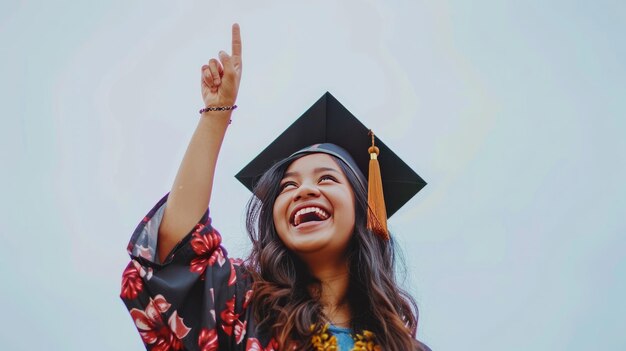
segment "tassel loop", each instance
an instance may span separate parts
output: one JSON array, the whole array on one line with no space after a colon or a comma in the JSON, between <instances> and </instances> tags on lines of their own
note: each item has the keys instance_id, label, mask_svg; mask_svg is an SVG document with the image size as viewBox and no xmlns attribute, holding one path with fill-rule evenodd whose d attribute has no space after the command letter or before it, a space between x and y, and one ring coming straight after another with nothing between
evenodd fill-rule
<instances>
[{"instance_id":1,"label":"tassel loop","mask_svg":"<svg viewBox=\"0 0 626 351\"><path fill-rule=\"evenodd\" d=\"M377 157L379 154L380 153L378 147L374 146L368 148L368 153L370 154L370 158L373 159L377 159Z\"/></svg>"},{"instance_id":2,"label":"tassel loop","mask_svg":"<svg viewBox=\"0 0 626 351\"><path fill-rule=\"evenodd\" d=\"M375 233L385 240L389 240L389 235L387 227L387 218L380 167L378 160L378 156L380 152L379 148L375 146L375 138L374 134L370 129L369 134L372 140L372 145L367 149L370 156L368 182L368 204L369 208L367 222L367 227Z\"/></svg>"}]
</instances>

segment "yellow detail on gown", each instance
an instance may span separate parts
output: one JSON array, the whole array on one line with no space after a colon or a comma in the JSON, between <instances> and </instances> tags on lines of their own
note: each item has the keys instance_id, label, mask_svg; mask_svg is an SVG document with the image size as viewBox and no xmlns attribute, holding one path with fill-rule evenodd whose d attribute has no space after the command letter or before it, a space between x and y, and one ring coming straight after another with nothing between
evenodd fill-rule
<instances>
[{"instance_id":1,"label":"yellow detail on gown","mask_svg":"<svg viewBox=\"0 0 626 351\"><path fill-rule=\"evenodd\" d=\"M320 332L312 336L312 344L316 351L339 351L336 337L328 332L329 324L325 324ZM380 346L375 343L375 335L371 331L365 330L362 332L353 336L354 342L354 346L351 351L381 351ZM311 325L311 330L315 330L315 324Z\"/></svg>"}]
</instances>

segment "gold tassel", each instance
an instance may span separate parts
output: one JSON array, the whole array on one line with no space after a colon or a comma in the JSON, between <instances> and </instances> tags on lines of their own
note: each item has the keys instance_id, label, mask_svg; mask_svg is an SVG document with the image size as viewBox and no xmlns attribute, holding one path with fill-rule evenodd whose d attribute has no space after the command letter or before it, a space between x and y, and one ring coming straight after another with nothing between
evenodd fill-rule
<instances>
[{"instance_id":1,"label":"gold tassel","mask_svg":"<svg viewBox=\"0 0 626 351\"><path fill-rule=\"evenodd\" d=\"M368 183L368 205L369 207L367 223L367 227L385 240L389 240L389 236L387 228L387 217L384 199L380 167L377 158L379 154L379 148L375 146L374 138L374 134L370 129L369 133L372 139L372 146L367 149L370 156Z\"/></svg>"}]
</instances>

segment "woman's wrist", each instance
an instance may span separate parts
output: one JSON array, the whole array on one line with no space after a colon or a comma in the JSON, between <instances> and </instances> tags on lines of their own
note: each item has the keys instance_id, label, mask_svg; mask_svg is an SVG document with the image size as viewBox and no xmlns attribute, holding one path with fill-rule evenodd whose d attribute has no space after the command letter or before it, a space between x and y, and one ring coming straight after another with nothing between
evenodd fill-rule
<instances>
[{"instance_id":1,"label":"woman's wrist","mask_svg":"<svg viewBox=\"0 0 626 351\"><path fill-rule=\"evenodd\" d=\"M231 111L237 109L237 105L233 104L231 105L210 105L204 108L199 110L199 113L202 114L208 112L212 112Z\"/></svg>"},{"instance_id":2,"label":"woman's wrist","mask_svg":"<svg viewBox=\"0 0 626 351\"><path fill-rule=\"evenodd\" d=\"M220 111L206 111L201 113L200 116L201 116L200 121L203 125L208 123L211 124L217 123L226 125L226 126L232 122L231 118L232 114L232 110L222 110Z\"/></svg>"}]
</instances>

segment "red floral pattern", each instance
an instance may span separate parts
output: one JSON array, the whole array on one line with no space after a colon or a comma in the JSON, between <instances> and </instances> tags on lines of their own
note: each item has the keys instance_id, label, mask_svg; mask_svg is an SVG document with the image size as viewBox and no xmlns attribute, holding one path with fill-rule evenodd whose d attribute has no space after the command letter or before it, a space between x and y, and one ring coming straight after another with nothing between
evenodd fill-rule
<instances>
[{"instance_id":1,"label":"red floral pattern","mask_svg":"<svg viewBox=\"0 0 626 351\"><path fill-rule=\"evenodd\" d=\"M255 338L248 338L248 340L246 346L246 350L249 351L264 351L262 346L259 341Z\"/></svg>"},{"instance_id":2,"label":"red floral pattern","mask_svg":"<svg viewBox=\"0 0 626 351\"><path fill-rule=\"evenodd\" d=\"M230 271L230 276L228 280L228 286L231 286L235 284L236 282L236 275L235 266L231 264Z\"/></svg>"},{"instance_id":3,"label":"red floral pattern","mask_svg":"<svg viewBox=\"0 0 626 351\"><path fill-rule=\"evenodd\" d=\"M241 322L240 320L236 320L234 327L235 340L236 344L240 344L243 340L246 334L247 321Z\"/></svg>"},{"instance_id":4,"label":"red floral pattern","mask_svg":"<svg viewBox=\"0 0 626 351\"><path fill-rule=\"evenodd\" d=\"M246 346L246 351L277 351L278 349L278 344L275 339L272 338L267 346L268 347L263 348L263 347L257 338L248 338L248 340Z\"/></svg>"},{"instance_id":5,"label":"red floral pattern","mask_svg":"<svg viewBox=\"0 0 626 351\"><path fill-rule=\"evenodd\" d=\"M221 312L220 316L223 323L222 328L227 335L232 335L232 331L235 321L239 316L235 313L234 309L235 301L235 295L231 299L226 302L226 308Z\"/></svg>"},{"instance_id":6,"label":"red floral pattern","mask_svg":"<svg viewBox=\"0 0 626 351\"><path fill-rule=\"evenodd\" d=\"M218 348L218 340L217 333L215 329L211 329L203 328L199 335L198 341L198 345L201 351L216 351Z\"/></svg>"},{"instance_id":7,"label":"red floral pattern","mask_svg":"<svg viewBox=\"0 0 626 351\"><path fill-rule=\"evenodd\" d=\"M206 228L203 224L198 224L192 236L191 245L192 249L198 256L192 260L190 264L190 271L198 274L203 275L207 266L212 266L217 261L221 267L225 261L225 260L221 247L220 249L221 237L217 231L213 230L209 230L208 233L202 233Z\"/></svg>"},{"instance_id":8,"label":"red floral pattern","mask_svg":"<svg viewBox=\"0 0 626 351\"><path fill-rule=\"evenodd\" d=\"M168 257L163 265L153 261L159 223L155 214L163 208L166 198L163 198L141 222L135 231L127 248L132 259L123 272L120 296L125 303L147 349L159 351L199 350L203 351L236 350L276 351L279 347L274 340L261 335L254 327L254 319L250 308L252 293L252 283L250 275L246 273L241 260L228 258L221 245L221 236L211 225L210 218L206 215Z\"/></svg>"},{"instance_id":9,"label":"red floral pattern","mask_svg":"<svg viewBox=\"0 0 626 351\"><path fill-rule=\"evenodd\" d=\"M162 295L157 295L154 299L150 298L150 301L144 311L135 308L131 309L130 313L141 336L145 344L152 345L152 350L159 351L182 350L183 346L181 340L189 333L190 329L184 323L182 318L178 316L177 310L173 312L168 320L167 324L164 323L162 315L169 310L171 306Z\"/></svg>"},{"instance_id":10,"label":"red floral pattern","mask_svg":"<svg viewBox=\"0 0 626 351\"><path fill-rule=\"evenodd\" d=\"M122 280L121 297L127 299L132 299L136 298L143 289L143 282L141 278L140 274L137 268L134 264L137 261L132 260L127 266L123 273Z\"/></svg>"}]
</instances>

